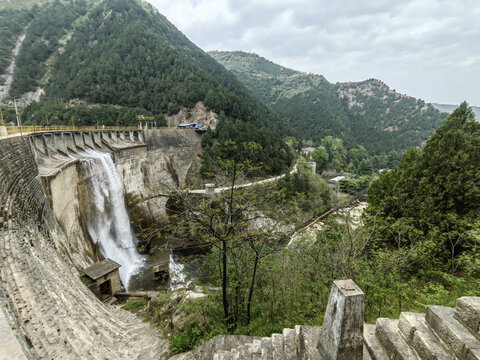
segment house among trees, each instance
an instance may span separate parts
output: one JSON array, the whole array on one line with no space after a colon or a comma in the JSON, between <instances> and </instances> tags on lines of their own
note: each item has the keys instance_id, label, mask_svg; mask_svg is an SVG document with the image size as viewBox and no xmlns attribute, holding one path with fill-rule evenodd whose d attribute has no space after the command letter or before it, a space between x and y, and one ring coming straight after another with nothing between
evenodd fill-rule
<instances>
[{"instance_id":1,"label":"house among trees","mask_svg":"<svg viewBox=\"0 0 480 360\"><path fill-rule=\"evenodd\" d=\"M338 183L342 180L346 178L345 176L337 176L328 180L328 183L334 184Z\"/></svg>"},{"instance_id":2,"label":"house among trees","mask_svg":"<svg viewBox=\"0 0 480 360\"><path fill-rule=\"evenodd\" d=\"M306 148L301 148L301 152L306 155L308 155L312 153L312 152L316 150L315 149L314 147L304 147Z\"/></svg>"}]
</instances>

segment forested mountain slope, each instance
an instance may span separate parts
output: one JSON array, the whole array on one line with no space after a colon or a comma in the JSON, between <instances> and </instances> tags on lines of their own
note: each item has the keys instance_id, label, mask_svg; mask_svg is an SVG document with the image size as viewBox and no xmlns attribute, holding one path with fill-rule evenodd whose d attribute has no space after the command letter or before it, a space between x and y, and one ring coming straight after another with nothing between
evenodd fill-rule
<instances>
[{"instance_id":1,"label":"forested mountain slope","mask_svg":"<svg viewBox=\"0 0 480 360\"><path fill-rule=\"evenodd\" d=\"M219 119L218 130L214 137L220 142L227 139L238 141L257 141L265 150L265 159L271 172L281 172L290 162L291 156L279 133L279 129L284 127L284 121L265 106L233 75L191 42L163 16L145 2L134 0L111 0L97 1L75 0L56 0L40 6L18 10L0 9L0 17L16 16L22 19L22 26L12 27L6 35L7 41L0 42L0 54L5 54L2 64L4 70L12 59L11 52L20 35L25 35L15 62L12 82L4 102L33 92L40 93L45 92L40 101L31 103L23 112L24 123L43 123L47 115L52 123L70 123L73 116L77 125L102 123L106 125L121 124L136 124L135 114L155 116L160 123L164 122L164 116L178 113L180 109L191 109L200 102L217 114ZM228 131L221 131L227 123Z\"/></svg>"},{"instance_id":2,"label":"forested mountain slope","mask_svg":"<svg viewBox=\"0 0 480 360\"><path fill-rule=\"evenodd\" d=\"M211 52L210 55L232 72L251 90L290 123L298 137L319 143L320 139L328 135L342 138L348 147L361 143L371 154L387 153L393 151L405 151L408 147L421 145L446 118L446 114L441 113L430 105L421 100L397 93L379 80L371 79L357 83L330 83L322 75L308 74L282 67L257 55L241 52Z\"/></svg>"}]
</instances>

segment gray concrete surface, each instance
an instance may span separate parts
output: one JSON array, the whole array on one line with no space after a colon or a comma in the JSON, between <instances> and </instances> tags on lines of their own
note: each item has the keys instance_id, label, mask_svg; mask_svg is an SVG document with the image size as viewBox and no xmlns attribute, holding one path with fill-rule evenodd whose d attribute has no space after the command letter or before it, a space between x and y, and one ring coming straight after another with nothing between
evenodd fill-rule
<instances>
[{"instance_id":1,"label":"gray concrete surface","mask_svg":"<svg viewBox=\"0 0 480 360\"><path fill-rule=\"evenodd\" d=\"M23 351L8 322L3 311L0 308L0 360L25 360L27 359L23 352Z\"/></svg>"}]
</instances>

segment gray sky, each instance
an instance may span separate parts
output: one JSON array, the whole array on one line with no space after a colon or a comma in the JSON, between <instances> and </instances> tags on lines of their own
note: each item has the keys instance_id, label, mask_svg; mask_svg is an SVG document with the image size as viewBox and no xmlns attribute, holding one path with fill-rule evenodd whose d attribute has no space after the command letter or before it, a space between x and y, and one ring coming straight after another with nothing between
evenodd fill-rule
<instances>
[{"instance_id":1,"label":"gray sky","mask_svg":"<svg viewBox=\"0 0 480 360\"><path fill-rule=\"evenodd\" d=\"M239 50L256 53L281 65L301 71L322 74L331 82L359 81L371 78L380 79L396 91L432 102L457 104L465 100L471 105L480 106L480 0L242 0L148 0L193 42L204 50Z\"/></svg>"}]
</instances>

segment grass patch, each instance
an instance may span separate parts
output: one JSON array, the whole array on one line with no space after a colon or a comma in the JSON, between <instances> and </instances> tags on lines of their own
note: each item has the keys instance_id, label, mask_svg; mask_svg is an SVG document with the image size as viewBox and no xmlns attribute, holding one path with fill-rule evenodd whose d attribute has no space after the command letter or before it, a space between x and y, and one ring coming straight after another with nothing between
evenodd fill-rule
<instances>
[{"instance_id":1,"label":"grass patch","mask_svg":"<svg viewBox=\"0 0 480 360\"><path fill-rule=\"evenodd\" d=\"M122 309L127 310L127 311L143 309L147 304L147 300L143 299L145 300L134 300L128 301L124 306L123 304Z\"/></svg>"}]
</instances>

